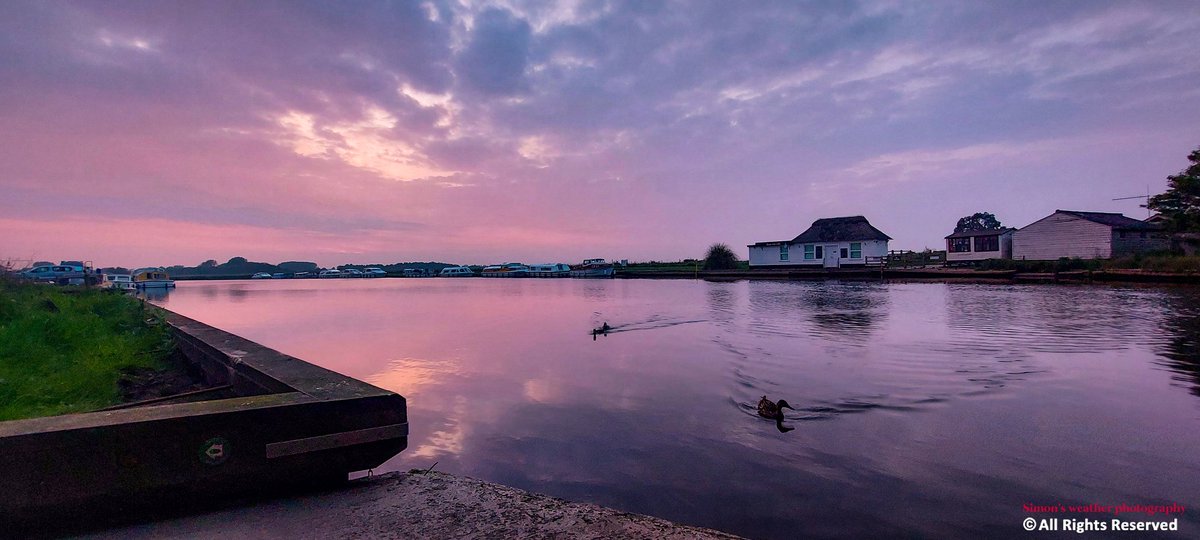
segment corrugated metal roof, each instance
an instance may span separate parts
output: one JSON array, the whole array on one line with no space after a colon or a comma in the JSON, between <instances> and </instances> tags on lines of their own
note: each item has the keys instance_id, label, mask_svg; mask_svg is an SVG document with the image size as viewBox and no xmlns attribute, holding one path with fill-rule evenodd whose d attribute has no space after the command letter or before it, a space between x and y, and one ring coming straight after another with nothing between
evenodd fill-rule
<instances>
[{"instance_id":1,"label":"corrugated metal roof","mask_svg":"<svg viewBox=\"0 0 1200 540\"><path fill-rule=\"evenodd\" d=\"M1092 212L1061 210L1056 210L1057 213L1062 213L1069 214L1090 221L1119 229L1150 230L1156 230L1162 228L1154 224L1127 217L1119 213Z\"/></svg>"},{"instance_id":2,"label":"corrugated metal roof","mask_svg":"<svg viewBox=\"0 0 1200 540\"><path fill-rule=\"evenodd\" d=\"M953 233L945 237L946 239L972 237L1000 235L1009 232L1018 230L1014 228L1002 228L997 229L991 229L971 230Z\"/></svg>"}]
</instances>

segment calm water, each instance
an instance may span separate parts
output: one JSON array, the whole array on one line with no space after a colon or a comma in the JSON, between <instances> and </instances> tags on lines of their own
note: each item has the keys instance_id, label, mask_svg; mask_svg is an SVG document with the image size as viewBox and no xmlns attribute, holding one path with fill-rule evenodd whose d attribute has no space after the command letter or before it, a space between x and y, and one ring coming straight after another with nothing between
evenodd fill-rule
<instances>
[{"instance_id":1,"label":"calm water","mask_svg":"<svg viewBox=\"0 0 1200 540\"><path fill-rule=\"evenodd\" d=\"M490 280L466 279L301 280L180 283L160 305L342 373L399 392L409 399L411 446L383 469L435 468L550 494L762 538L886 535L1008 537L1021 534L1022 504L1183 504L1179 536L1200 536L1200 289L835 282L734 282L622 280ZM784 433L754 413L763 394L792 403ZM594 340L588 331L607 321L617 331Z\"/></svg>"}]
</instances>

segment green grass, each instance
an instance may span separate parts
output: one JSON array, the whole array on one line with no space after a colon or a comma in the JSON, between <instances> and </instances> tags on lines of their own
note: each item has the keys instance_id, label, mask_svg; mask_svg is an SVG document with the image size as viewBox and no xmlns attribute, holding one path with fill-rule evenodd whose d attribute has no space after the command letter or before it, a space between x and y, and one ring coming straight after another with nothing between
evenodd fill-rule
<instances>
[{"instance_id":1,"label":"green grass","mask_svg":"<svg viewBox=\"0 0 1200 540\"><path fill-rule=\"evenodd\" d=\"M172 342L168 327L143 307L139 300L121 294L92 289L80 289L22 283L0 278L0 421L87 411L119 403L118 381L123 369L136 367L163 368Z\"/></svg>"},{"instance_id":2,"label":"green grass","mask_svg":"<svg viewBox=\"0 0 1200 540\"><path fill-rule=\"evenodd\" d=\"M1102 270L1139 270L1155 272L1178 273L1200 272L1200 256L1188 256L1159 253L1141 255L1112 259L1097 259L1065 258L1053 261L1034 261L994 259L980 262L977 268L984 270L1015 270L1019 272L1034 272L1045 273L1087 270L1097 271Z\"/></svg>"},{"instance_id":3,"label":"green grass","mask_svg":"<svg viewBox=\"0 0 1200 540\"><path fill-rule=\"evenodd\" d=\"M689 272L704 271L702 260L687 260L683 261L665 262L656 261L631 263L626 267L618 269L618 273L623 271L638 272ZM735 270L749 270L749 265L748 261L740 260L738 266Z\"/></svg>"}]
</instances>

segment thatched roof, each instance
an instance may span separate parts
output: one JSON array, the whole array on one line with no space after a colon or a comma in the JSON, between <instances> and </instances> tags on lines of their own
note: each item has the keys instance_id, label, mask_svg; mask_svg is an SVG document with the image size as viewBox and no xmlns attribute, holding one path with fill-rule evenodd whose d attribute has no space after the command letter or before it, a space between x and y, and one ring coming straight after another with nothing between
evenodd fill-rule
<instances>
[{"instance_id":1,"label":"thatched roof","mask_svg":"<svg viewBox=\"0 0 1200 540\"><path fill-rule=\"evenodd\" d=\"M892 240L889 236L871 225L864 216L849 216L848 217L826 218L815 220L811 227L793 239L793 243L831 242L873 240Z\"/></svg>"}]
</instances>

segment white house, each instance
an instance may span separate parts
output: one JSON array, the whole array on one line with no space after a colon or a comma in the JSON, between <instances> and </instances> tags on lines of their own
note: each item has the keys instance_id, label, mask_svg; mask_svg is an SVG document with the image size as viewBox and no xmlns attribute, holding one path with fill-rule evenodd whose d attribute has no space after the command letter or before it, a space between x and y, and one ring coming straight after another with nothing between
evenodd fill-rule
<instances>
[{"instance_id":1,"label":"white house","mask_svg":"<svg viewBox=\"0 0 1200 540\"><path fill-rule=\"evenodd\" d=\"M806 231L789 241L761 242L749 245L749 263L751 267L822 267L831 268L866 265L869 259L875 261L887 255L890 237L874 227L862 216L817 219Z\"/></svg>"},{"instance_id":2,"label":"white house","mask_svg":"<svg viewBox=\"0 0 1200 540\"><path fill-rule=\"evenodd\" d=\"M1085 259L1117 257L1145 251L1164 250L1170 248L1170 242L1159 225L1130 218L1118 213L1088 212L1057 210L1052 214L1020 229L1013 234L1013 258L1027 260L1055 260L1061 258L1081 258Z\"/></svg>"},{"instance_id":3,"label":"white house","mask_svg":"<svg viewBox=\"0 0 1200 540\"><path fill-rule=\"evenodd\" d=\"M980 261L990 259L1009 259L1012 255L1012 237L1017 228L999 228L956 232L945 237L947 248L947 263Z\"/></svg>"}]
</instances>

